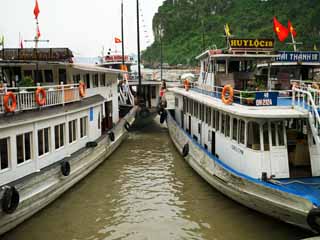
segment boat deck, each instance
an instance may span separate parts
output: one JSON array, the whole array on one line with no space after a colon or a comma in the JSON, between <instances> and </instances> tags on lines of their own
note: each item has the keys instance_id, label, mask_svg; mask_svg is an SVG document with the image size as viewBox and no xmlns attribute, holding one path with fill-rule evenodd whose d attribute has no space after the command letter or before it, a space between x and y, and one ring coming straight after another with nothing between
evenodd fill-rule
<instances>
[{"instance_id":1,"label":"boat deck","mask_svg":"<svg viewBox=\"0 0 320 240\"><path fill-rule=\"evenodd\" d=\"M314 203L315 205L320 206L320 177L310 177L306 178L282 179L272 180L271 182L284 188L287 192L291 192L295 194L303 197L308 199Z\"/></svg>"}]
</instances>

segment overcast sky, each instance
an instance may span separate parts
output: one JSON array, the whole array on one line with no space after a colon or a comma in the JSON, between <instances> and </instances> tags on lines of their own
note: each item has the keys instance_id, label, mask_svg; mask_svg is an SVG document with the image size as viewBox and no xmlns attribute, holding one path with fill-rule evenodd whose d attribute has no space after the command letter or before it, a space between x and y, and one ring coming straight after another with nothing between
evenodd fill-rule
<instances>
[{"instance_id":1,"label":"overcast sky","mask_svg":"<svg viewBox=\"0 0 320 240\"><path fill-rule=\"evenodd\" d=\"M115 49L114 37L121 37L121 0L38 0L40 11L39 18L39 24L41 35L40 39L49 39L50 43L42 43L38 46L45 47L68 47L72 49L75 56L95 57L101 54L103 45L106 52L108 48ZM33 39L35 35L35 21L33 11L35 4L35 0L0 0L1 4L0 23L0 36L3 34L5 38L5 47L19 47L19 31L24 40ZM153 42L152 23L152 18L164 0L140 0L140 25L141 49L145 48ZM137 48L136 37L136 0L123 0L124 4L124 15L125 49L126 53L135 53ZM33 43L24 43L24 47L34 47ZM117 44L117 51L121 52L121 44ZM151 42L147 43L148 39Z\"/></svg>"}]
</instances>

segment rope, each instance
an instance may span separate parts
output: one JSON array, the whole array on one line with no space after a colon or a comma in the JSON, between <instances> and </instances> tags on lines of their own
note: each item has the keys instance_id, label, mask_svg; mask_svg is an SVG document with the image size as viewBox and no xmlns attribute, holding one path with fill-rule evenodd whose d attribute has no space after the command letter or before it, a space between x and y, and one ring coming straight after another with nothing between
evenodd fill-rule
<instances>
[{"instance_id":1,"label":"rope","mask_svg":"<svg viewBox=\"0 0 320 240\"><path fill-rule=\"evenodd\" d=\"M305 185L320 185L320 183L308 183L297 180L295 180L287 182L282 182L275 180L271 179L270 181L269 179L269 182L280 185L288 185L293 183L297 183Z\"/></svg>"}]
</instances>

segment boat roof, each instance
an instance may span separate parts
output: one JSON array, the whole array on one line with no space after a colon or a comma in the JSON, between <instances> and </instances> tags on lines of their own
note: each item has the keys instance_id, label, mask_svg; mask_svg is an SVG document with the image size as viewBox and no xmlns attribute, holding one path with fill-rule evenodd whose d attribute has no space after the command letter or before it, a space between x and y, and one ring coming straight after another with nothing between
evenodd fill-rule
<instances>
[{"instance_id":1,"label":"boat roof","mask_svg":"<svg viewBox=\"0 0 320 240\"><path fill-rule=\"evenodd\" d=\"M308 118L308 111L300 111L295 109L291 106L269 106L265 107L247 106L234 103L230 105L224 104L220 99L204 94L191 90L187 91L183 88L174 87L176 88L170 88L167 90L197 101L206 105L220 110L226 112L242 117L253 118L273 119L288 118Z\"/></svg>"},{"instance_id":2,"label":"boat roof","mask_svg":"<svg viewBox=\"0 0 320 240\"><path fill-rule=\"evenodd\" d=\"M112 73L124 73L126 72L121 70L115 69L105 68L97 65L91 64L81 64L75 63L77 64L71 64L69 65L75 69L76 69L89 72L95 72Z\"/></svg>"},{"instance_id":3,"label":"boat roof","mask_svg":"<svg viewBox=\"0 0 320 240\"><path fill-rule=\"evenodd\" d=\"M271 52L263 52L243 51L232 51L228 50L216 49L217 50L211 49L213 50L208 50L197 56L196 59L200 60L205 58L216 59L231 59L240 60L244 59L248 60L252 59L252 60L256 59L261 60L271 60L279 56L278 54L275 54Z\"/></svg>"},{"instance_id":4,"label":"boat roof","mask_svg":"<svg viewBox=\"0 0 320 240\"><path fill-rule=\"evenodd\" d=\"M89 72L116 73L125 73L124 71L116 69L105 68L98 65L92 64L69 63L65 62L45 61L36 61L16 60L12 61L6 60L0 60L0 66L13 66L11 67L19 66L38 65L59 65L69 67L80 70Z\"/></svg>"},{"instance_id":5,"label":"boat roof","mask_svg":"<svg viewBox=\"0 0 320 240\"><path fill-rule=\"evenodd\" d=\"M320 62L274 62L270 64L271 68L273 66L280 66L278 67L282 66L295 67L303 66L316 67L316 68L320 67ZM261 63L263 64L258 64L258 67L266 67L269 65L266 63Z\"/></svg>"}]
</instances>

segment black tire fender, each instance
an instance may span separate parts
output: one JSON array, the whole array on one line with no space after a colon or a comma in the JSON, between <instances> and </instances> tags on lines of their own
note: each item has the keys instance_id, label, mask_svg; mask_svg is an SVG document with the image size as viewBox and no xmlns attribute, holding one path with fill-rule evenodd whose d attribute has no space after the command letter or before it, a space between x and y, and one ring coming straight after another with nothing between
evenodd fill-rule
<instances>
[{"instance_id":1,"label":"black tire fender","mask_svg":"<svg viewBox=\"0 0 320 240\"><path fill-rule=\"evenodd\" d=\"M165 111L161 113L160 118L160 124L163 124L167 117L167 112Z\"/></svg>"},{"instance_id":2,"label":"black tire fender","mask_svg":"<svg viewBox=\"0 0 320 240\"><path fill-rule=\"evenodd\" d=\"M124 127L128 132L130 129L130 124L126 121L124 125Z\"/></svg>"},{"instance_id":3,"label":"black tire fender","mask_svg":"<svg viewBox=\"0 0 320 240\"><path fill-rule=\"evenodd\" d=\"M113 142L115 140L115 136L114 132L109 132L109 134L108 134L111 141Z\"/></svg>"},{"instance_id":4,"label":"black tire fender","mask_svg":"<svg viewBox=\"0 0 320 240\"><path fill-rule=\"evenodd\" d=\"M5 213L10 214L12 214L17 208L19 204L20 198L19 193L15 187L11 186L6 186L4 192L2 199L2 209Z\"/></svg>"},{"instance_id":5,"label":"black tire fender","mask_svg":"<svg viewBox=\"0 0 320 240\"><path fill-rule=\"evenodd\" d=\"M320 220L320 208L314 208L310 210L307 217L307 222L312 229L318 233L320 233L320 224L319 226ZM317 220L318 218L318 222Z\"/></svg>"},{"instance_id":6,"label":"black tire fender","mask_svg":"<svg viewBox=\"0 0 320 240\"><path fill-rule=\"evenodd\" d=\"M69 162L67 161L65 161L61 163L61 172L63 176L69 176L71 171L71 167Z\"/></svg>"},{"instance_id":7,"label":"black tire fender","mask_svg":"<svg viewBox=\"0 0 320 240\"><path fill-rule=\"evenodd\" d=\"M183 148L182 150L182 154L184 158L185 157L189 154L189 145L190 144L186 143Z\"/></svg>"}]
</instances>

